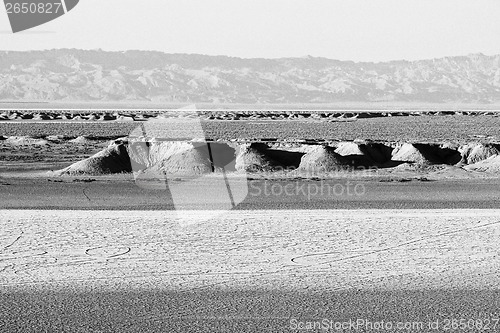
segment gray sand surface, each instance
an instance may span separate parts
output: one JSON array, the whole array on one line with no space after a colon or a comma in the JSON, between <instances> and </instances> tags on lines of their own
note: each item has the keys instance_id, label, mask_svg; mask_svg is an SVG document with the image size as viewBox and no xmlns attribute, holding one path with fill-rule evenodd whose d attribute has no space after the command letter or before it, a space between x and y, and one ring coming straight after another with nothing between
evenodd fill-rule
<instances>
[{"instance_id":1,"label":"gray sand surface","mask_svg":"<svg viewBox=\"0 0 500 333\"><path fill-rule=\"evenodd\" d=\"M377 179L347 179L315 180L250 180L247 198L237 205L236 209L353 209L374 208L381 209L456 208L500 208L500 179L481 179L422 181L381 181ZM165 189L144 189L137 186L130 176L119 176L107 179L95 177L67 178L0 178L0 209L34 209L137 210L163 210L174 209L170 193ZM186 195L193 195L189 209L216 209L225 203L215 195L210 197L210 202L205 202L199 197L212 193L215 179L208 177L192 185L181 181L175 183L185 185ZM347 194L347 189L353 190L355 184L363 184L365 191L361 196ZM296 190L292 196L278 192L290 183ZM337 184L342 185L346 191L341 196L327 191L333 189ZM242 186L246 185L244 180L240 180ZM318 188L318 194L313 193ZM345 185L349 180L350 186ZM325 189L322 195L321 188ZM307 188L311 189L310 195Z\"/></svg>"}]
</instances>

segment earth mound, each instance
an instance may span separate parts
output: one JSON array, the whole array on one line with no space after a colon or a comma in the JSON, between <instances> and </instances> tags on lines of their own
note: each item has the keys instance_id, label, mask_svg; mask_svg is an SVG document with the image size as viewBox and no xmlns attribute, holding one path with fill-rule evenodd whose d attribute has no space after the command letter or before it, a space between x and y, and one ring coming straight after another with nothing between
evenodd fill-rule
<instances>
[{"instance_id":1,"label":"earth mound","mask_svg":"<svg viewBox=\"0 0 500 333\"><path fill-rule=\"evenodd\" d=\"M474 164L481 161L485 160L492 156L500 155L500 151L496 145L490 144L470 144L460 147L460 151L462 155L461 163L468 164Z\"/></svg>"},{"instance_id":2,"label":"earth mound","mask_svg":"<svg viewBox=\"0 0 500 333\"><path fill-rule=\"evenodd\" d=\"M423 166L439 164L446 165L455 165L461 161L462 156L458 150L448 144L410 143L404 143L404 144L397 146L392 153L392 161L401 162L405 162Z\"/></svg>"},{"instance_id":3,"label":"earth mound","mask_svg":"<svg viewBox=\"0 0 500 333\"><path fill-rule=\"evenodd\" d=\"M197 175L211 173L213 168L209 152L206 144L196 144L184 142L178 143L167 148L167 152L162 152L157 157L163 155L165 157L151 167L166 174L181 175ZM160 148L166 145L158 145Z\"/></svg>"},{"instance_id":4,"label":"earth mound","mask_svg":"<svg viewBox=\"0 0 500 333\"><path fill-rule=\"evenodd\" d=\"M468 165L464 167L464 169L472 171L486 172L491 173L496 173L496 174L500 173L500 155L493 155L486 159L473 164Z\"/></svg>"},{"instance_id":5,"label":"earth mound","mask_svg":"<svg viewBox=\"0 0 500 333\"><path fill-rule=\"evenodd\" d=\"M356 142L340 142L335 152L338 154L344 156L362 156L366 155L364 153Z\"/></svg>"},{"instance_id":6,"label":"earth mound","mask_svg":"<svg viewBox=\"0 0 500 333\"><path fill-rule=\"evenodd\" d=\"M84 160L75 163L66 168L63 169L56 172L57 175L101 175L121 173L127 173L132 171L130 159L125 145L113 143L110 146L96 154Z\"/></svg>"},{"instance_id":7,"label":"earth mound","mask_svg":"<svg viewBox=\"0 0 500 333\"><path fill-rule=\"evenodd\" d=\"M300 171L315 172L333 172L341 170L346 170L350 168L349 161L335 151L335 148L321 145L314 148L303 156L300 163L299 168Z\"/></svg>"},{"instance_id":8,"label":"earth mound","mask_svg":"<svg viewBox=\"0 0 500 333\"><path fill-rule=\"evenodd\" d=\"M130 116L121 115L116 118L117 121L124 122L133 122L135 121L134 117Z\"/></svg>"},{"instance_id":9,"label":"earth mound","mask_svg":"<svg viewBox=\"0 0 500 333\"><path fill-rule=\"evenodd\" d=\"M70 140L69 141L69 142L79 144L88 144L92 142L88 137L82 136L80 136L74 139Z\"/></svg>"},{"instance_id":10,"label":"earth mound","mask_svg":"<svg viewBox=\"0 0 500 333\"><path fill-rule=\"evenodd\" d=\"M252 143L250 144L244 144L239 147L239 152L236 157L236 161L235 166L236 170L240 171L255 172L268 172L277 170L285 167L283 165L271 157L268 152L269 148L266 144L260 143Z\"/></svg>"},{"instance_id":11,"label":"earth mound","mask_svg":"<svg viewBox=\"0 0 500 333\"><path fill-rule=\"evenodd\" d=\"M54 118L44 113L40 113L42 114L35 114L32 119L33 120L38 121L47 120L51 120Z\"/></svg>"},{"instance_id":12,"label":"earth mound","mask_svg":"<svg viewBox=\"0 0 500 333\"><path fill-rule=\"evenodd\" d=\"M392 154L392 161L400 162L404 162L411 163L419 165L427 165L434 164L434 162L430 156L429 152L425 151L424 147L413 144L408 143L404 143L404 144L395 148Z\"/></svg>"},{"instance_id":13,"label":"earth mound","mask_svg":"<svg viewBox=\"0 0 500 333\"><path fill-rule=\"evenodd\" d=\"M349 160L351 165L359 167L367 167L383 165L391 160L391 156L392 148L389 147L382 144L370 142L341 142L335 151L338 154Z\"/></svg>"},{"instance_id":14,"label":"earth mound","mask_svg":"<svg viewBox=\"0 0 500 333\"><path fill-rule=\"evenodd\" d=\"M335 143L329 142L276 142L262 139L256 142L240 141L208 141L199 139L176 141L170 139L135 136L113 140L108 147L99 153L87 159L74 164L67 168L59 171L60 174L79 175L94 175L129 172L134 172L135 175L147 173L155 177L176 176L195 176L205 174L236 171L257 172L273 172L280 177L282 172L296 170L300 173L309 172L313 176L322 172L353 171L368 168L384 169L398 171L438 171L443 167L455 165L460 168L467 164L469 171L500 173L500 146L475 142L459 147L459 143L379 143L372 141L360 141ZM45 140L26 137L10 137L5 139L3 144L18 145L34 145L50 143L50 147L65 140L61 137L53 136ZM84 137L78 137L70 142L77 144L87 144L91 139ZM456 169L450 168L449 173Z\"/></svg>"},{"instance_id":15,"label":"earth mound","mask_svg":"<svg viewBox=\"0 0 500 333\"><path fill-rule=\"evenodd\" d=\"M225 144L214 143L196 142L160 141L152 140L146 141L141 139L130 141L128 147L128 152L131 159L134 171L144 171L150 169L154 169L154 174L193 175L199 175L218 171L223 168L227 171L234 171L235 169L230 162L234 163L235 153L234 149Z\"/></svg>"}]
</instances>

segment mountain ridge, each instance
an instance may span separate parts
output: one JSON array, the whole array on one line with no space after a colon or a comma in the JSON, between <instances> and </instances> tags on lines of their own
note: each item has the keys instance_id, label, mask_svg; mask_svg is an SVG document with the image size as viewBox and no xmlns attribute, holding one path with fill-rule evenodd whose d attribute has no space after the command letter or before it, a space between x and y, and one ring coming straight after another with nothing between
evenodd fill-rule
<instances>
[{"instance_id":1,"label":"mountain ridge","mask_svg":"<svg viewBox=\"0 0 500 333\"><path fill-rule=\"evenodd\" d=\"M358 62L337 60L319 57L283 58L272 59L256 58L249 59L225 56L211 56L195 54L168 54L157 51L134 51L112 52L96 50L60 49L43 51L0 51L0 100L21 101L134 101L203 103L243 103L247 104L365 102L477 103L488 104L500 101L500 55L487 56L480 54L410 61L400 60L385 62Z\"/></svg>"}]
</instances>

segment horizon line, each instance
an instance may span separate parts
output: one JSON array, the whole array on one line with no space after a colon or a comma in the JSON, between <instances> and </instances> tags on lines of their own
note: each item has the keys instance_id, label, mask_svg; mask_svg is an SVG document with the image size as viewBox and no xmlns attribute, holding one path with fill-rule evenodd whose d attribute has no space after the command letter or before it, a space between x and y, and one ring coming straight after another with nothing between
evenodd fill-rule
<instances>
[{"instance_id":1,"label":"horizon line","mask_svg":"<svg viewBox=\"0 0 500 333\"><path fill-rule=\"evenodd\" d=\"M379 63L402 62L415 62L422 61L439 60L448 58L465 57L477 56L490 57L496 57L500 56L500 53L492 54L486 54L482 52L474 52L466 54L456 55L448 55L429 58L423 58L412 60L403 59L381 60L362 61L354 60L345 60L312 55L296 56L272 57L245 57L221 54L213 55L215 54L192 53L170 53L158 50L141 50L137 49L119 50L105 50L101 48L94 49L74 48L55 48L51 49L18 50L6 50L0 49L0 52L15 53L45 52L58 51L71 51L73 50L87 52L121 53L133 52L158 53L165 55L203 56L206 57L221 57L245 60L272 60L295 59L319 59L342 62L365 63Z\"/></svg>"}]
</instances>

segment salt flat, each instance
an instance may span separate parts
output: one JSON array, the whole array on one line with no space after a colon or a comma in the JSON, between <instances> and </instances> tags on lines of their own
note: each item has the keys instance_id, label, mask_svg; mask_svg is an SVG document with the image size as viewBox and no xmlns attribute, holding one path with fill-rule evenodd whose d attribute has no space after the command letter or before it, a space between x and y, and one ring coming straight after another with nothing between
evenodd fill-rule
<instances>
[{"instance_id":1,"label":"salt flat","mask_svg":"<svg viewBox=\"0 0 500 333\"><path fill-rule=\"evenodd\" d=\"M185 224L215 211L185 211L179 219L173 211L118 211L0 210L0 332L290 332L298 321L337 321L360 320L428 324L461 318L489 324L492 332L499 328L494 322L500 318L500 263L498 245L500 238L500 210L461 210L409 209L405 210L254 210L222 212L214 218L199 224ZM423 332L422 326L407 332ZM443 325L435 332L446 331Z\"/></svg>"},{"instance_id":2,"label":"salt flat","mask_svg":"<svg viewBox=\"0 0 500 333\"><path fill-rule=\"evenodd\" d=\"M495 289L500 283L500 259L498 248L500 237L500 210L270 210L218 212L216 218L196 224L180 224L173 211L48 211L0 210L0 284L4 290L29 288L126 289L134 288L189 291L207 288L264 288L284 290L327 290L374 289L467 288ZM205 216L208 211L190 211L183 214L194 219Z\"/></svg>"}]
</instances>

